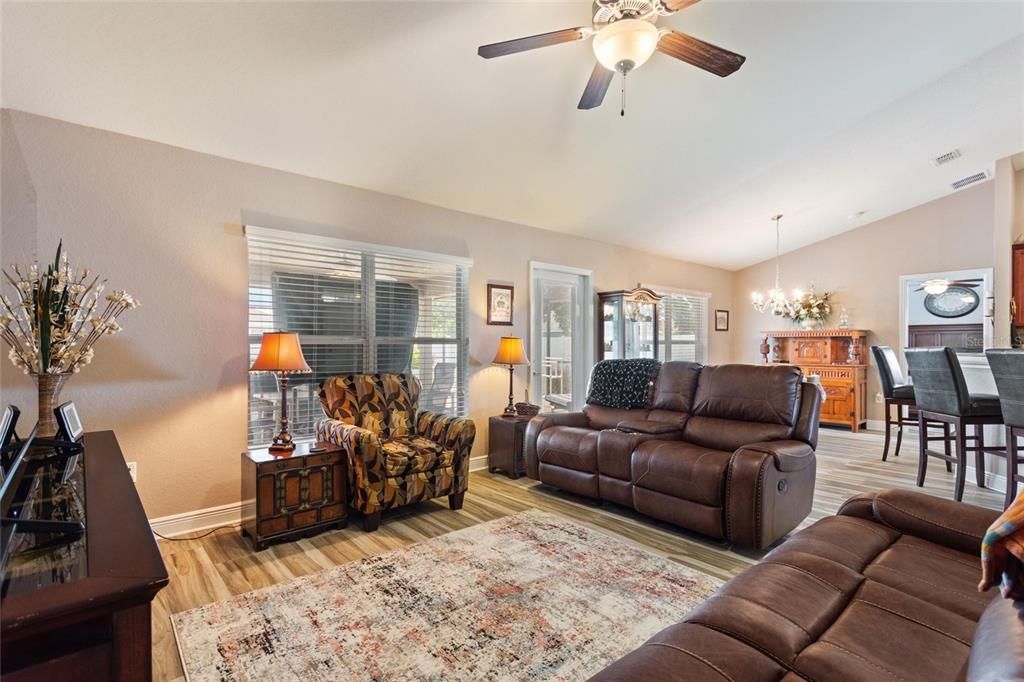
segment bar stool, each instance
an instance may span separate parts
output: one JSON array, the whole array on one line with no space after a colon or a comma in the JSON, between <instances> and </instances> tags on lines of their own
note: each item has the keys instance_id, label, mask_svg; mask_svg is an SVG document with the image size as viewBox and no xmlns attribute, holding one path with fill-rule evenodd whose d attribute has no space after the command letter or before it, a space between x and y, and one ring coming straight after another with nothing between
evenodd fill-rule
<instances>
[{"instance_id":1,"label":"bar stool","mask_svg":"<svg viewBox=\"0 0 1024 682\"><path fill-rule=\"evenodd\" d=\"M951 348L914 348L905 350L909 370L914 379L919 425L919 459L917 486L923 487L929 456L956 464L955 501L962 501L965 482L967 452L975 452L976 483L980 487L985 487L984 456L986 452L1005 456L1005 449L985 447L983 426L989 424L1004 424L998 396L987 394L969 394L958 358ZM928 449L927 422L938 422L952 425L955 429L954 437L956 453L954 457ZM966 435L966 426L974 426L974 436ZM975 441L974 445L968 447L968 440Z\"/></svg>"},{"instance_id":2,"label":"bar stool","mask_svg":"<svg viewBox=\"0 0 1024 682\"><path fill-rule=\"evenodd\" d=\"M916 406L914 387L904 379L901 367L894 351L888 346L872 346L871 350L877 366L885 405L885 437L882 457L882 461L886 461L889 452L892 426L896 424L897 432L894 456L899 456L905 422L904 417L904 407L907 406L907 415L909 419L909 408ZM950 456L950 424L937 424L929 423L929 427L939 427L943 429L942 436L929 436L928 440L943 440L946 447L946 455ZM892 421L892 406L896 406L896 422ZM950 461L946 461L947 471L953 470Z\"/></svg>"},{"instance_id":3,"label":"bar stool","mask_svg":"<svg viewBox=\"0 0 1024 682\"><path fill-rule=\"evenodd\" d=\"M1024 476L1018 474L1021 460L1016 439L1024 435L1024 351L1013 349L992 349L985 352L998 390L1006 433L1006 453L1007 463L1005 508L1016 498L1017 482L1024 483Z\"/></svg>"}]
</instances>

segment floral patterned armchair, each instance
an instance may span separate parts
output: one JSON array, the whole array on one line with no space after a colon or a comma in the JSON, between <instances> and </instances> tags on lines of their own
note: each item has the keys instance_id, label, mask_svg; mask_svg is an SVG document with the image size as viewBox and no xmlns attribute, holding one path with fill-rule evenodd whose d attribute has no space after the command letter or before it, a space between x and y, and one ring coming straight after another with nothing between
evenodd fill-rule
<instances>
[{"instance_id":1,"label":"floral patterned armchair","mask_svg":"<svg viewBox=\"0 0 1024 682\"><path fill-rule=\"evenodd\" d=\"M370 531L378 529L383 510L447 495L451 510L461 509L468 482L469 457L475 435L475 425L471 420L418 410L420 384L415 375L380 373L333 376L321 383L319 397L326 417L317 424L317 438L342 446L347 454L349 463L350 505L364 514L364 529Z\"/></svg>"}]
</instances>

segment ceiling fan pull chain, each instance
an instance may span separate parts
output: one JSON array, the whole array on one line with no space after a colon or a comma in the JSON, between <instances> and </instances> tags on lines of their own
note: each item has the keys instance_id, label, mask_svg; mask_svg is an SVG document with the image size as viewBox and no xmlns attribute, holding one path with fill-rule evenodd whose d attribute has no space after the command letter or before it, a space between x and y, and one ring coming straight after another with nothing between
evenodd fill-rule
<instances>
[{"instance_id":1,"label":"ceiling fan pull chain","mask_svg":"<svg viewBox=\"0 0 1024 682\"><path fill-rule=\"evenodd\" d=\"M621 100L620 117L624 117L625 113L625 99L626 76L628 72L624 70L622 74L621 91Z\"/></svg>"}]
</instances>

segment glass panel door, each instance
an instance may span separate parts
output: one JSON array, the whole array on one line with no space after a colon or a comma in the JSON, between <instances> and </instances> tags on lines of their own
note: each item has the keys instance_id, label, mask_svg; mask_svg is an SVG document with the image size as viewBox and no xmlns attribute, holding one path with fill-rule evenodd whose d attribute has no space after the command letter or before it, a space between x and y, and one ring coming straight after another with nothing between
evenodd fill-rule
<instances>
[{"instance_id":1,"label":"glass panel door","mask_svg":"<svg viewBox=\"0 0 1024 682\"><path fill-rule=\"evenodd\" d=\"M586 275L543 268L534 268L532 280L531 360L533 371L532 389L534 402L538 403L544 412L576 410L582 407L591 365L592 347L590 277Z\"/></svg>"}]
</instances>

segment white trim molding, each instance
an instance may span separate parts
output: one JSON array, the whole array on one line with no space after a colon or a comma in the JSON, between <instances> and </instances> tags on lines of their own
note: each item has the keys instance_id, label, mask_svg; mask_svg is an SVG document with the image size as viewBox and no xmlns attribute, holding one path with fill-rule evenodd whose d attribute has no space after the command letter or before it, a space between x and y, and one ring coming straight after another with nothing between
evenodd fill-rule
<instances>
[{"instance_id":1,"label":"white trim molding","mask_svg":"<svg viewBox=\"0 0 1024 682\"><path fill-rule=\"evenodd\" d=\"M380 244L362 242L287 230L268 228L251 225L244 225L243 230L246 236L251 237L280 240L319 247L364 251L375 253L410 257L438 262L451 263L471 267L473 263L472 258L451 255Z\"/></svg>"},{"instance_id":2,"label":"white trim molding","mask_svg":"<svg viewBox=\"0 0 1024 682\"><path fill-rule=\"evenodd\" d=\"M238 526L241 522L242 502L232 503L150 519L150 525L153 530L166 537L174 537L188 533L200 531L222 526Z\"/></svg>"},{"instance_id":3,"label":"white trim molding","mask_svg":"<svg viewBox=\"0 0 1024 682\"><path fill-rule=\"evenodd\" d=\"M223 526L240 526L243 506L241 501L222 505L150 519L150 527L162 536L173 537ZM470 458L469 471L486 471L488 467L488 455L480 455Z\"/></svg>"}]
</instances>

